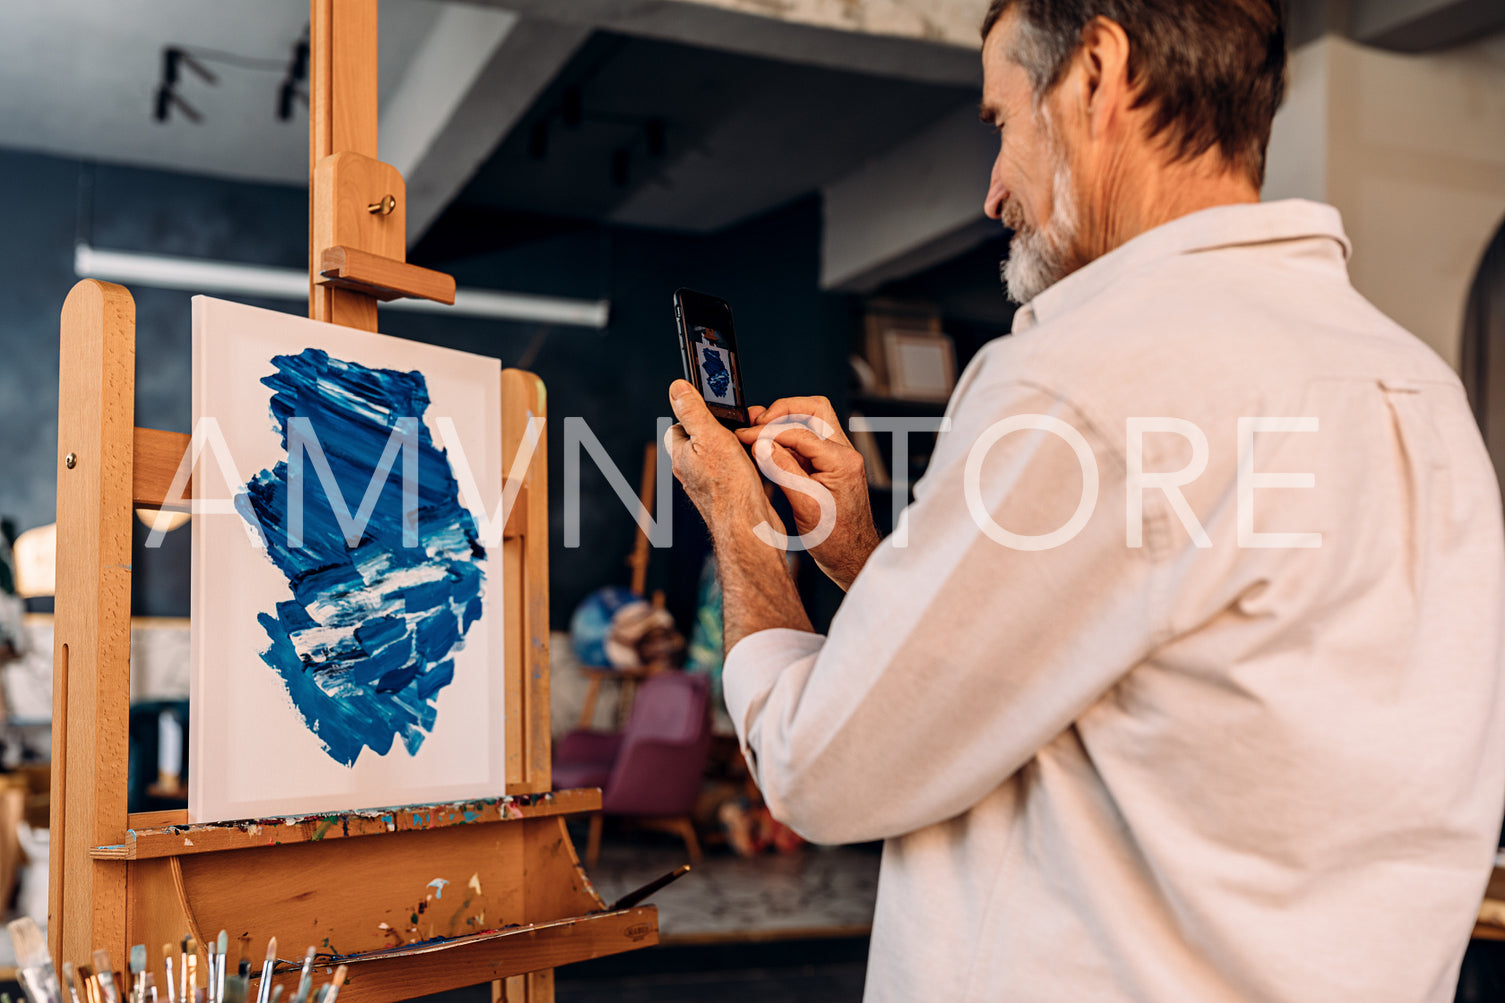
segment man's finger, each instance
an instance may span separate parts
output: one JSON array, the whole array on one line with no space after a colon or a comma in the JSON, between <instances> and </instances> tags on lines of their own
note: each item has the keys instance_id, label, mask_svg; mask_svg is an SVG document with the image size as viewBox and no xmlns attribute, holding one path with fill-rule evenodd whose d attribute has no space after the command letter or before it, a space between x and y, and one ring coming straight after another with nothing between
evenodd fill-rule
<instances>
[{"instance_id":1,"label":"man's finger","mask_svg":"<svg viewBox=\"0 0 1505 1003\"><path fill-rule=\"evenodd\" d=\"M760 405L752 405L748 407L749 423L753 424L757 423L759 416L768 409Z\"/></svg>"},{"instance_id":2,"label":"man's finger","mask_svg":"<svg viewBox=\"0 0 1505 1003\"><path fill-rule=\"evenodd\" d=\"M754 449L754 456L759 462L760 468L767 474L764 464L771 464L801 478L810 479L810 472L803 467L791 451L770 440L763 440L768 444Z\"/></svg>"},{"instance_id":3,"label":"man's finger","mask_svg":"<svg viewBox=\"0 0 1505 1003\"><path fill-rule=\"evenodd\" d=\"M824 439L803 425L791 423L775 432L765 433L765 437L771 439L780 446L803 458L816 467L822 469L832 469L851 454L853 447L833 437Z\"/></svg>"},{"instance_id":4,"label":"man's finger","mask_svg":"<svg viewBox=\"0 0 1505 1003\"><path fill-rule=\"evenodd\" d=\"M665 448L671 460L675 457L678 449L689 440L689 435L681 424L674 424L667 428L665 432L664 442Z\"/></svg>"},{"instance_id":5,"label":"man's finger","mask_svg":"<svg viewBox=\"0 0 1505 1003\"><path fill-rule=\"evenodd\" d=\"M809 416L818 417L839 428L839 422L829 399L819 396L779 398L761 412L758 419L758 424L767 424L782 417L795 416Z\"/></svg>"},{"instance_id":6,"label":"man's finger","mask_svg":"<svg viewBox=\"0 0 1505 1003\"><path fill-rule=\"evenodd\" d=\"M703 399L690 383L682 379L676 379L670 384L669 395L671 408L683 429L691 438L709 433L714 429L722 429L720 423L709 411Z\"/></svg>"}]
</instances>

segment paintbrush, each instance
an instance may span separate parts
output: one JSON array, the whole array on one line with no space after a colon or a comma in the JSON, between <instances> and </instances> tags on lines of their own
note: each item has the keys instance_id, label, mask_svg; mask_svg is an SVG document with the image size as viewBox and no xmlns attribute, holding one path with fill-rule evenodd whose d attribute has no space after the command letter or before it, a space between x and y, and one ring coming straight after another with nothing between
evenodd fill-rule
<instances>
[{"instance_id":1,"label":"paintbrush","mask_svg":"<svg viewBox=\"0 0 1505 1003\"><path fill-rule=\"evenodd\" d=\"M8 924L8 929L14 946L18 969L18 980L31 1003L62 1003L61 991L51 957L46 946L45 939L35 921L28 917L22 917Z\"/></svg>"},{"instance_id":2,"label":"paintbrush","mask_svg":"<svg viewBox=\"0 0 1505 1003\"><path fill-rule=\"evenodd\" d=\"M328 993L324 997L321 1003L335 1003L339 991L346 979L348 969L347 966L342 964L337 967L335 971L331 982L328 987Z\"/></svg>"},{"instance_id":3,"label":"paintbrush","mask_svg":"<svg viewBox=\"0 0 1505 1003\"><path fill-rule=\"evenodd\" d=\"M246 1003L248 992L248 979L238 975L227 977L225 990L224 1003Z\"/></svg>"},{"instance_id":4,"label":"paintbrush","mask_svg":"<svg viewBox=\"0 0 1505 1003\"><path fill-rule=\"evenodd\" d=\"M216 953L216 942L212 940L204 944L206 969L204 981L207 1000L211 1003L216 1003L216 997L215 993L217 981L217 971L218 967Z\"/></svg>"},{"instance_id":5,"label":"paintbrush","mask_svg":"<svg viewBox=\"0 0 1505 1003\"><path fill-rule=\"evenodd\" d=\"M78 982L77 975L71 962L63 962L63 975L64 985L67 990L72 1003L82 1003L81 994L78 988Z\"/></svg>"},{"instance_id":6,"label":"paintbrush","mask_svg":"<svg viewBox=\"0 0 1505 1003\"><path fill-rule=\"evenodd\" d=\"M220 989L219 974L223 960L223 955L219 953L217 940L205 944L207 967L205 981L205 989L209 1003L219 1003L220 997Z\"/></svg>"},{"instance_id":7,"label":"paintbrush","mask_svg":"<svg viewBox=\"0 0 1505 1003\"><path fill-rule=\"evenodd\" d=\"M197 974L198 948L197 941L189 934L182 941L182 986L181 997L184 1003L197 1003Z\"/></svg>"},{"instance_id":8,"label":"paintbrush","mask_svg":"<svg viewBox=\"0 0 1505 1003\"><path fill-rule=\"evenodd\" d=\"M93 959L100 990L104 1003L120 1003L120 997L112 975L112 968L108 951L104 949L96 949L93 953Z\"/></svg>"},{"instance_id":9,"label":"paintbrush","mask_svg":"<svg viewBox=\"0 0 1505 1003\"><path fill-rule=\"evenodd\" d=\"M144 992L143 1003L157 1003L158 997L157 986L156 988L154 973L148 971L144 973L144 983L143 981Z\"/></svg>"},{"instance_id":10,"label":"paintbrush","mask_svg":"<svg viewBox=\"0 0 1505 1003\"><path fill-rule=\"evenodd\" d=\"M258 990L256 1003L270 1003L272 973L276 958L277 941L275 937L269 940L265 959L261 972L261 979Z\"/></svg>"},{"instance_id":11,"label":"paintbrush","mask_svg":"<svg viewBox=\"0 0 1505 1003\"><path fill-rule=\"evenodd\" d=\"M132 946L129 957L129 969L131 977L133 1003L146 1003L146 996L145 987L147 950L144 943Z\"/></svg>"},{"instance_id":12,"label":"paintbrush","mask_svg":"<svg viewBox=\"0 0 1505 1003\"><path fill-rule=\"evenodd\" d=\"M315 946L310 946L307 951L304 963L301 971L299 983L291 1003L307 1003L312 983L312 971L316 950Z\"/></svg>"},{"instance_id":13,"label":"paintbrush","mask_svg":"<svg viewBox=\"0 0 1505 1003\"><path fill-rule=\"evenodd\" d=\"M273 988L270 998L269 1003L279 1003L279 1002L284 990L284 986L278 985Z\"/></svg>"},{"instance_id":14,"label":"paintbrush","mask_svg":"<svg viewBox=\"0 0 1505 1003\"><path fill-rule=\"evenodd\" d=\"M84 986L85 1003L103 1003L98 980L92 967L88 965L80 965L77 970Z\"/></svg>"},{"instance_id":15,"label":"paintbrush","mask_svg":"<svg viewBox=\"0 0 1505 1003\"><path fill-rule=\"evenodd\" d=\"M168 1003L177 1003L174 981L173 970L172 944L164 944L162 950L165 972L165 980L167 992Z\"/></svg>"},{"instance_id":16,"label":"paintbrush","mask_svg":"<svg viewBox=\"0 0 1505 1003\"><path fill-rule=\"evenodd\" d=\"M326 1003L330 990L330 986L327 984L319 987L316 994L314 1003Z\"/></svg>"},{"instance_id":17,"label":"paintbrush","mask_svg":"<svg viewBox=\"0 0 1505 1003\"><path fill-rule=\"evenodd\" d=\"M238 937L238 954L237 977L245 979L249 979L250 971L249 950L251 938L249 934Z\"/></svg>"},{"instance_id":18,"label":"paintbrush","mask_svg":"<svg viewBox=\"0 0 1505 1003\"><path fill-rule=\"evenodd\" d=\"M226 972L228 945L227 931L222 929L217 937L217 970L214 981L211 987L214 1003L223 1003L226 985Z\"/></svg>"}]
</instances>

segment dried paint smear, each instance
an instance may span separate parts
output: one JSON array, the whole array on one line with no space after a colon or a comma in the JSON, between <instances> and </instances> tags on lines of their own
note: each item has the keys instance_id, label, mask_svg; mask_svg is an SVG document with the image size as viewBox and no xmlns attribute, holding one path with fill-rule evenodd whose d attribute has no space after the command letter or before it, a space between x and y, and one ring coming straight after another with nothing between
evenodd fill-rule
<instances>
[{"instance_id":1,"label":"dried paint smear","mask_svg":"<svg viewBox=\"0 0 1505 1003\"><path fill-rule=\"evenodd\" d=\"M368 368L313 349L271 360L277 371L261 380L274 390L269 409L289 458L255 475L235 501L239 511L262 528L269 558L286 577L294 598L258 616L270 642L261 659L278 674L300 716L334 760L351 767L366 748L384 757L399 737L409 755L417 752L436 724L436 695L453 680L453 654L482 612L484 552L471 514L460 504L458 487L445 452L435 445L422 419L430 401L423 374ZM339 511L330 502L330 488L341 494ZM404 477L417 491L403 492Z\"/></svg>"}]
</instances>

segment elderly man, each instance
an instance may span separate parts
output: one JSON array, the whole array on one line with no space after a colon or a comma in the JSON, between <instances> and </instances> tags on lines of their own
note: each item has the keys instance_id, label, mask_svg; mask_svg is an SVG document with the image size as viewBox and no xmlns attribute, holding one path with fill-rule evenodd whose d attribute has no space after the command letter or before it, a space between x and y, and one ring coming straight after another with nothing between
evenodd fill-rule
<instances>
[{"instance_id":1,"label":"elderly man","mask_svg":"<svg viewBox=\"0 0 1505 1003\"><path fill-rule=\"evenodd\" d=\"M674 467L714 534L725 589L727 701L773 814L819 843L886 839L866 992L870 1001L1449 1001L1494 853L1505 791L1505 724L1502 720L1502 526L1497 484L1456 377L1434 354L1358 296L1346 279L1347 240L1333 208L1301 201L1259 204L1265 145L1282 89L1284 42L1277 0L994 0L984 22L982 118L1001 135L985 209L1014 231L1004 279L1019 308L1012 336L986 345L963 374L949 407L950 424L894 535L881 541L868 512L862 466L822 398L777 401L738 434L722 429L685 382L672 385ZM786 493L815 560L848 593L826 637L812 632L776 545L782 538L746 444Z\"/></svg>"}]
</instances>

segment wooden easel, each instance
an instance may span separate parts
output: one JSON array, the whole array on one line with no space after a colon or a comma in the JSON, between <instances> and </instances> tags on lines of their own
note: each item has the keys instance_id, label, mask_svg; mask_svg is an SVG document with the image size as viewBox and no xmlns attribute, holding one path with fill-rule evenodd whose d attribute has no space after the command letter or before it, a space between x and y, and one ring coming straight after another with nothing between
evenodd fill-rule
<instances>
[{"instance_id":1,"label":"wooden easel","mask_svg":"<svg viewBox=\"0 0 1505 1003\"><path fill-rule=\"evenodd\" d=\"M49 941L56 960L84 963L96 947L124 960L131 944L144 943L156 971L162 946L190 932L201 945L223 928L260 946L275 935L287 960L316 945L322 970L340 962L351 966L341 1003L381 1003L491 980L499 1001L551 1002L554 966L657 943L657 912L650 906L608 912L580 867L563 816L600 809L600 790L550 792L546 448L540 441L503 534L508 765L506 790L483 802L191 826L184 812L126 814L132 508L163 508L174 472L189 443L188 435L134 427L134 300L121 286L85 279L69 292L61 316L57 567ZM453 278L405 263L404 179L377 159L377 0L311 0L310 316L375 331L377 301L405 296L453 302ZM543 384L529 372L502 371L503 470L510 470L529 417L546 415ZM426 891L437 876L448 893L426 901ZM279 972L277 981L292 990L297 973Z\"/></svg>"}]
</instances>

